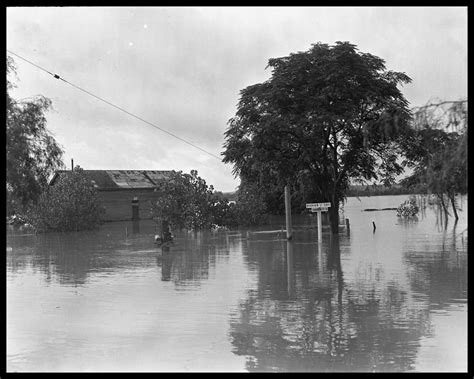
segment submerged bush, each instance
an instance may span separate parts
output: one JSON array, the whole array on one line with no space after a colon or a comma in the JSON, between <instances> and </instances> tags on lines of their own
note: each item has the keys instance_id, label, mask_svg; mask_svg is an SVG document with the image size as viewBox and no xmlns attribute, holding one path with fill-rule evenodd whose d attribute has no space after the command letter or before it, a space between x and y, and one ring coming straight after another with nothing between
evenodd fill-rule
<instances>
[{"instance_id":1,"label":"submerged bush","mask_svg":"<svg viewBox=\"0 0 474 379\"><path fill-rule=\"evenodd\" d=\"M416 204L416 200L412 198L411 198L398 206L397 211L397 216L408 219L406 218L412 218L416 217L419 211L419 209L417 205Z\"/></svg>"},{"instance_id":2,"label":"submerged bush","mask_svg":"<svg viewBox=\"0 0 474 379\"><path fill-rule=\"evenodd\" d=\"M151 202L150 207L154 220L159 224L165 219L173 228L194 230L203 229L208 229L216 227L229 227L235 225L233 208L226 198L215 191L212 185L208 186L205 180L199 176L197 170L191 170L190 174L173 171L170 177L159 181L155 189L157 200Z\"/></svg>"},{"instance_id":3,"label":"submerged bush","mask_svg":"<svg viewBox=\"0 0 474 379\"><path fill-rule=\"evenodd\" d=\"M100 204L98 193L90 179L85 176L83 171L78 165L74 170L60 177L56 184L47 188L40 196L36 204L29 213L29 221L38 232L57 231L75 231L93 229L99 226L101 222L101 215L105 210Z\"/></svg>"}]
</instances>

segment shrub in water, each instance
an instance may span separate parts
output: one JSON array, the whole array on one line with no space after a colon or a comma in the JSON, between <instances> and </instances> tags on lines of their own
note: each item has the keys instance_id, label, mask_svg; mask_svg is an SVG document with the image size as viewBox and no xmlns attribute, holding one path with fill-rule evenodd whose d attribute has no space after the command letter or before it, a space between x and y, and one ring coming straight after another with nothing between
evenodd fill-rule
<instances>
[{"instance_id":1,"label":"shrub in water","mask_svg":"<svg viewBox=\"0 0 474 379\"><path fill-rule=\"evenodd\" d=\"M150 203L153 218L159 224L164 220L168 221L172 228L194 230L215 228L216 226L223 227L233 226L235 224L233 207L229 204L226 198L218 196L212 185L208 186L205 180L199 176L197 170L191 170L190 174L174 171L169 178L159 181L155 190L158 199Z\"/></svg>"},{"instance_id":2,"label":"shrub in water","mask_svg":"<svg viewBox=\"0 0 474 379\"><path fill-rule=\"evenodd\" d=\"M101 221L101 216L105 209L100 204L98 193L90 179L85 176L81 168L78 165L73 171L61 176L56 184L47 188L40 196L38 201L30 213L29 220L35 229L40 232L53 231L77 231L97 228Z\"/></svg>"},{"instance_id":3,"label":"shrub in water","mask_svg":"<svg viewBox=\"0 0 474 379\"><path fill-rule=\"evenodd\" d=\"M397 211L397 216L400 217L407 218L411 218L416 217L419 211L419 209L414 199L410 199L405 201L405 202L398 206Z\"/></svg>"}]
</instances>

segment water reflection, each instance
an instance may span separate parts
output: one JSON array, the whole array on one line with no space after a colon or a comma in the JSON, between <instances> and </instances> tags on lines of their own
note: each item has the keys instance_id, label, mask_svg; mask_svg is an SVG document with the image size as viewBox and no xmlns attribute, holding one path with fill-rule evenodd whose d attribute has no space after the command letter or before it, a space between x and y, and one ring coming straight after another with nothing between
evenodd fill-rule
<instances>
[{"instance_id":1,"label":"water reflection","mask_svg":"<svg viewBox=\"0 0 474 379\"><path fill-rule=\"evenodd\" d=\"M331 275L335 275L337 283L338 304L342 306L343 279L343 276L341 264L341 255L340 251L339 238L338 236L330 235L330 249L328 255L328 270Z\"/></svg>"},{"instance_id":2,"label":"water reflection","mask_svg":"<svg viewBox=\"0 0 474 379\"><path fill-rule=\"evenodd\" d=\"M446 235L421 239L420 234L407 239L406 246L384 244L372 253L368 252L362 256L381 255L377 260L365 263L352 254L367 245L363 243L357 246L349 238L349 234L334 236L325 235L325 240L315 244L287 242L283 249L274 241L248 244L248 264L258 268L258 287L249 291L231 318L230 335L235 354L246 357L246 368L250 371L332 371L395 372L415 370L421 337L432 336L431 312L437 307L446 308L457 298L465 300L467 296L467 282L466 255L454 254L456 241L454 227L452 242L448 252L438 246L445 246ZM376 238L386 241L394 230L377 231ZM392 257L386 261L384 249L393 255L401 256L402 261L395 265ZM281 291L282 277L286 270L287 292ZM409 225L403 224L403 228L412 231ZM286 249L286 260L280 259ZM406 250L402 255L398 248ZM350 274L345 279L345 270Z\"/></svg>"},{"instance_id":3,"label":"water reflection","mask_svg":"<svg viewBox=\"0 0 474 379\"><path fill-rule=\"evenodd\" d=\"M291 241L287 241L287 263L286 261L287 269L287 282L288 298L290 299L294 298L294 282L295 278L294 274L293 251L293 245Z\"/></svg>"},{"instance_id":4,"label":"water reflection","mask_svg":"<svg viewBox=\"0 0 474 379\"><path fill-rule=\"evenodd\" d=\"M229 238L223 233L177 231L175 238L175 242L168 246L156 246L153 242L154 224L135 221L128 223L115 223L107 224L99 231L89 231L73 233L51 233L25 236L9 234L8 245L12 252L6 255L9 273L14 275L30 268L44 274L46 282L56 281L63 285L83 286L89 283L90 279L99 273L113 274L117 272L144 268L153 265L159 268L162 281L173 281L177 287L186 286L188 281L197 285L208 278L210 270L215 266L218 255L221 260L228 256Z\"/></svg>"},{"instance_id":5,"label":"water reflection","mask_svg":"<svg viewBox=\"0 0 474 379\"><path fill-rule=\"evenodd\" d=\"M170 281L171 279L171 272L172 262L173 256L170 251L170 247L166 246L164 246L160 249L162 249L162 253L161 255L157 255L157 265L160 266L161 264L161 280L164 281Z\"/></svg>"},{"instance_id":6,"label":"water reflection","mask_svg":"<svg viewBox=\"0 0 474 379\"><path fill-rule=\"evenodd\" d=\"M167 247L163 247L161 256L157 260L157 265L161 266L162 280L172 281L175 285L177 289L187 289L190 285L199 286L201 282L209 278L209 272L215 268L218 259L223 260L228 259L228 241L223 233L213 233L205 231L197 232L177 232L174 243Z\"/></svg>"},{"instance_id":7,"label":"water reflection","mask_svg":"<svg viewBox=\"0 0 474 379\"><path fill-rule=\"evenodd\" d=\"M150 257L155 253L148 234L139 234L140 227L135 223L131 224L110 225L105 230L97 231L89 231L73 233L54 233L31 235L28 239L16 237L14 233L8 237L8 244L12 247L12 252L7 258L9 271L12 274L30 267L45 274L47 283L55 277L60 284L80 286L84 285L88 282L90 275L99 272L107 272L111 273L118 270L128 269L150 263ZM136 253L142 249L142 253Z\"/></svg>"},{"instance_id":8,"label":"water reflection","mask_svg":"<svg viewBox=\"0 0 474 379\"><path fill-rule=\"evenodd\" d=\"M139 234L140 232L140 222L139 220L136 220L132 221L132 233L135 234Z\"/></svg>"}]
</instances>

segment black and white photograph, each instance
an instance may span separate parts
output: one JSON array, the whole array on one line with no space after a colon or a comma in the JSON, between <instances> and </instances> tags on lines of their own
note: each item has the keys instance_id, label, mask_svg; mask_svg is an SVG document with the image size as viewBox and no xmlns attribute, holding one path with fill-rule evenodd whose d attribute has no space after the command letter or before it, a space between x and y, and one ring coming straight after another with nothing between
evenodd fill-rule
<instances>
[{"instance_id":1,"label":"black and white photograph","mask_svg":"<svg viewBox=\"0 0 474 379\"><path fill-rule=\"evenodd\" d=\"M468 163L467 6L6 6L6 373L19 373L303 373L468 373Z\"/></svg>"}]
</instances>

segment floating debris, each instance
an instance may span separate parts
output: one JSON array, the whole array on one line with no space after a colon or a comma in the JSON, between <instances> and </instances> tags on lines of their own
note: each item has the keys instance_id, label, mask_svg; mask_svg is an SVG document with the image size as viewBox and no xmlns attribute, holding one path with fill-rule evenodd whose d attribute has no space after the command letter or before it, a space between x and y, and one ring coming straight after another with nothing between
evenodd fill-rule
<instances>
[{"instance_id":1,"label":"floating debris","mask_svg":"<svg viewBox=\"0 0 474 379\"><path fill-rule=\"evenodd\" d=\"M387 208L377 209L373 208L370 208L366 209L361 210L367 212L372 211L380 211L393 210L397 210L397 208Z\"/></svg>"}]
</instances>

